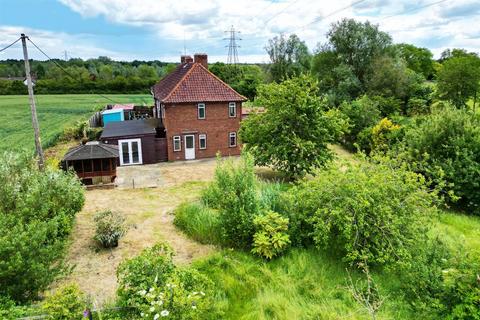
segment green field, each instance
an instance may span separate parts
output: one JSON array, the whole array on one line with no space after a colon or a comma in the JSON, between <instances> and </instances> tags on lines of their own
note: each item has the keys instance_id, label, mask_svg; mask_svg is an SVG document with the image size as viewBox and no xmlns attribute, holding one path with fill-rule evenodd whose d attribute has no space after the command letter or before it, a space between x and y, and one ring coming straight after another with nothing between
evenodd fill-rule
<instances>
[{"instance_id":1,"label":"green field","mask_svg":"<svg viewBox=\"0 0 480 320\"><path fill-rule=\"evenodd\" d=\"M37 109L40 129L41 133L42 145L46 147L53 145L65 128L70 126L79 120L84 120L88 119L95 109L108 104L112 104L112 102L97 95L79 94L65 95L36 95ZM34 151L33 131L31 123L31 116L28 96L0 96L0 151L9 150L23 150ZM109 98L118 103L131 103L151 105L153 101L150 95L146 94L133 94L131 95L105 95Z\"/></svg>"}]
</instances>

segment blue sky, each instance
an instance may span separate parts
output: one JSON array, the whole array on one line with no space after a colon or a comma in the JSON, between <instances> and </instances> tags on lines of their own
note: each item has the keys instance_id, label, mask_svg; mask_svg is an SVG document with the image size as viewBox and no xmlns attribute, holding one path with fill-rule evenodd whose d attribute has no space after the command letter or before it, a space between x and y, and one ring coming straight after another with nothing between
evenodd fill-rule
<instances>
[{"instance_id":1,"label":"blue sky","mask_svg":"<svg viewBox=\"0 0 480 320\"><path fill-rule=\"evenodd\" d=\"M288 34L295 33L305 40L312 51L318 43L325 42L325 34L332 23L344 17L355 18L362 21L369 20L380 25L381 29L390 33L395 42L407 42L429 48L437 57L445 48L462 47L472 51L480 51L480 32L478 28L480 15L480 0L365 0L361 1L345 0L330 1L292 0L134 0L0 0L0 47L7 45L24 32L52 57L63 57L65 49L70 57L88 58L106 55L118 60L153 59L176 62L186 46L187 53L202 52L208 53L210 61L225 61L227 51L224 31L233 26L242 32L239 51L240 62L268 62L264 47L268 39L280 33ZM21 50L18 44L0 54L0 59L21 58ZM42 58L32 47L30 51L33 58Z\"/></svg>"}]
</instances>

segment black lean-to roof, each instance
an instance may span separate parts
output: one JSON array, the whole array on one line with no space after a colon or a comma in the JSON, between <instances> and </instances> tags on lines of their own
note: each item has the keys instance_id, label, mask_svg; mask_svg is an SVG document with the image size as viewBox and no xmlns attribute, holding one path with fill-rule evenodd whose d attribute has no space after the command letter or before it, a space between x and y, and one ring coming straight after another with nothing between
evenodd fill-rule
<instances>
[{"instance_id":1,"label":"black lean-to roof","mask_svg":"<svg viewBox=\"0 0 480 320\"><path fill-rule=\"evenodd\" d=\"M120 121L110 122L105 125L103 132L100 138L102 139L109 138L131 136L136 136L156 133L156 128L160 126L159 119L155 119L144 119L136 120Z\"/></svg>"},{"instance_id":2,"label":"black lean-to roof","mask_svg":"<svg viewBox=\"0 0 480 320\"><path fill-rule=\"evenodd\" d=\"M67 152L63 159L64 161L83 160L94 159L115 158L119 158L118 146L114 145L110 145L102 143L95 141L94 143L90 142L84 145L80 145L72 148Z\"/></svg>"}]
</instances>

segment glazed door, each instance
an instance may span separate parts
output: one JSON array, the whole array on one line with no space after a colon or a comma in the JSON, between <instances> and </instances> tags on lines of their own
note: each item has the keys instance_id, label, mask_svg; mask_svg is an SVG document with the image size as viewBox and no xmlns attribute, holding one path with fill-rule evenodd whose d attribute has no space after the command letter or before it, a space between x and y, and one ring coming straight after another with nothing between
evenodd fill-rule
<instances>
[{"instance_id":1,"label":"glazed door","mask_svg":"<svg viewBox=\"0 0 480 320\"><path fill-rule=\"evenodd\" d=\"M142 164L141 141L141 139L130 139L126 140L118 140L119 147L120 165L127 165Z\"/></svg>"},{"instance_id":2,"label":"glazed door","mask_svg":"<svg viewBox=\"0 0 480 320\"><path fill-rule=\"evenodd\" d=\"M184 136L185 142L185 158L186 160L195 159L195 142L194 135L186 135Z\"/></svg>"}]
</instances>

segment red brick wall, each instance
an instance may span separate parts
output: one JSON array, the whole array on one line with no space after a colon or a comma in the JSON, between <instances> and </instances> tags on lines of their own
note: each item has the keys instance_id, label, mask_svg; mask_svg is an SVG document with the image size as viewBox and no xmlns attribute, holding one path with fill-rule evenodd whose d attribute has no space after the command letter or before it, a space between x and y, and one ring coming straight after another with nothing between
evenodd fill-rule
<instances>
[{"instance_id":1,"label":"red brick wall","mask_svg":"<svg viewBox=\"0 0 480 320\"><path fill-rule=\"evenodd\" d=\"M237 109L235 118L230 118L228 112L228 102L220 103L205 103L206 107L206 116L204 120L198 119L196 104L178 104L165 106L165 116L164 123L167 135L168 151L168 161L185 160L184 137L185 134L193 134L195 137L195 159L215 157L218 150L223 156L232 155L239 155L241 150L241 146L238 140L238 130L240 126L241 114L241 102L236 102ZM229 148L229 132L237 132L237 147ZM181 136L181 151L173 151L173 136L177 135ZM207 138L207 149L199 149L199 134L206 134Z\"/></svg>"}]
</instances>

